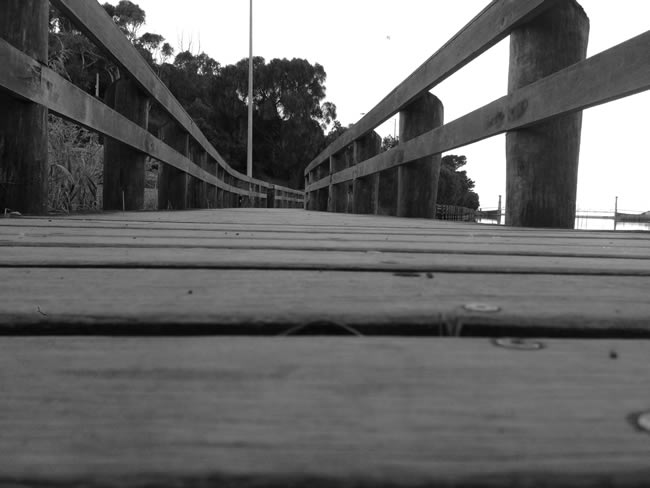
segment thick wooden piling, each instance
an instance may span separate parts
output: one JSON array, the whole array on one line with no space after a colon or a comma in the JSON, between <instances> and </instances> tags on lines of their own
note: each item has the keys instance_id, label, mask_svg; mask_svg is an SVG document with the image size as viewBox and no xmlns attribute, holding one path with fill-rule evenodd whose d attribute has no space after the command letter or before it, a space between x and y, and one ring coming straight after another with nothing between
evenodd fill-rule
<instances>
[{"instance_id":1,"label":"thick wooden piling","mask_svg":"<svg viewBox=\"0 0 650 488\"><path fill-rule=\"evenodd\" d=\"M203 181L197 178L188 175L188 205L187 203L188 208L196 208L198 209L207 207L207 184ZM207 153L198 144L192 143L190 145L190 158L196 165L205 170L207 170Z\"/></svg>"},{"instance_id":2,"label":"thick wooden piling","mask_svg":"<svg viewBox=\"0 0 650 488\"><path fill-rule=\"evenodd\" d=\"M379 173L362 178L356 178L353 182L353 190L352 213L359 214L376 214L378 208L379 186ZM353 149L353 164L356 165L380 153L381 147L381 137L375 131L354 142Z\"/></svg>"},{"instance_id":3,"label":"thick wooden piling","mask_svg":"<svg viewBox=\"0 0 650 488\"><path fill-rule=\"evenodd\" d=\"M397 207L397 215L401 217L426 218L435 218L435 209L441 161L441 155L439 154L417 160L399 167L398 172ZM444 114L443 106L439 99L430 93L426 93L400 112L400 142L406 142L443 124Z\"/></svg>"},{"instance_id":4,"label":"thick wooden piling","mask_svg":"<svg viewBox=\"0 0 650 488\"><path fill-rule=\"evenodd\" d=\"M507 177L506 224L514 226L573 228L575 224L575 214L578 166L582 119L582 112L562 116L528 128L508 133L506 138L507 154ZM589 31L589 19L578 3L573 0L567 0L558 4L529 23L514 31L511 36L510 47L509 91L514 91L586 58Z\"/></svg>"},{"instance_id":5,"label":"thick wooden piling","mask_svg":"<svg viewBox=\"0 0 650 488\"><path fill-rule=\"evenodd\" d=\"M9 209L27 214L41 214L47 212L48 137L47 109L41 105L16 99L1 91L0 96L0 212ZM48 25L49 3L42 0L4 0L2 4L2 13L0 17L0 37L46 66L48 59Z\"/></svg>"},{"instance_id":6,"label":"thick wooden piling","mask_svg":"<svg viewBox=\"0 0 650 488\"><path fill-rule=\"evenodd\" d=\"M145 184L145 154L110 138L106 138L104 144L103 189L103 210L140 210L144 207ZM118 80L109 87L105 96L105 103L109 106L135 123L142 127L147 128L149 115L149 103L147 98L140 90L133 81L123 78Z\"/></svg>"},{"instance_id":7,"label":"thick wooden piling","mask_svg":"<svg viewBox=\"0 0 650 488\"><path fill-rule=\"evenodd\" d=\"M348 209L349 191L349 183L347 182L335 185L330 182L328 206L328 212L346 213ZM351 158L350 149L346 147L344 150L330 157L330 176L349 167Z\"/></svg>"},{"instance_id":8,"label":"thick wooden piling","mask_svg":"<svg viewBox=\"0 0 650 488\"><path fill-rule=\"evenodd\" d=\"M181 210L187 208L187 174L169 165L163 164L159 173L158 209L162 210L166 209ZM189 156L189 134L179 128L174 124L171 123L161 128L160 135L162 140L177 151L187 157Z\"/></svg>"}]
</instances>

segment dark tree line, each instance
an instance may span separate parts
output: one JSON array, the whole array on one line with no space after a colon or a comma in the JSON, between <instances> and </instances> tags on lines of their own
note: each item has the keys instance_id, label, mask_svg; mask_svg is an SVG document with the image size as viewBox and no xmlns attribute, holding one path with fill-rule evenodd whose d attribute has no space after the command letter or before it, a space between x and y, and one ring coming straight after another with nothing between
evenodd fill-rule
<instances>
[{"instance_id":1,"label":"dark tree line","mask_svg":"<svg viewBox=\"0 0 650 488\"><path fill-rule=\"evenodd\" d=\"M335 134L340 125L336 119L336 105L324 101L326 94L326 73L323 67L298 58L266 60L260 57L254 57L254 176L297 187L303 186L303 169L333 138L327 129L333 126ZM248 59L243 59L236 64L223 66L205 53L193 53L188 50L178 53L158 34L140 31L146 20L146 13L136 4L127 0L121 0L116 6L105 2L104 9L152 67L191 116L208 139L234 168L245 172L246 162L248 83ZM50 66L78 86L102 98L108 86L122 75L119 69L64 17L51 7L50 20ZM153 132L162 117L154 106L150 119Z\"/></svg>"}]
</instances>

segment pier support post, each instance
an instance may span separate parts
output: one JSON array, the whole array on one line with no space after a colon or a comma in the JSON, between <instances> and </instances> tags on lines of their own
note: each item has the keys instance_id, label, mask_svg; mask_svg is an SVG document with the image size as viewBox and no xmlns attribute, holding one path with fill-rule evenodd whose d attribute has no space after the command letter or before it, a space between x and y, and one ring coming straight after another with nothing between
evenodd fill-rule
<instances>
[{"instance_id":1,"label":"pier support post","mask_svg":"<svg viewBox=\"0 0 650 488\"><path fill-rule=\"evenodd\" d=\"M207 207L207 183L197 178L188 175L188 202L187 207L192 208L199 209ZM190 145L190 159L199 167L207 171L207 153L198 144L191 142Z\"/></svg>"},{"instance_id":2,"label":"pier support post","mask_svg":"<svg viewBox=\"0 0 650 488\"><path fill-rule=\"evenodd\" d=\"M376 214L378 208L379 186L379 174L374 174L369 176L361 178L356 178L353 182L353 194L352 213L359 214ZM354 142L353 151L353 164L356 165L380 153L381 147L381 137L374 131L361 138Z\"/></svg>"},{"instance_id":3,"label":"pier support post","mask_svg":"<svg viewBox=\"0 0 650 488\"><path fill-rule=\"evenodd\" d=\"M582 116L582 112L559 117L532 127L510 132L506 135L507 165L506 225L517 226L574 228L578 169ZM589 20L583 9L573 0L567 0L558 4L512 33L510 39L509 91L514 91L586 58L589 31Z\"/></svg>"},{"instance_id":4,"label":"pier support post","mask_svg":"<svg viewBox=\"0 0 650 488\"><path fill-rule=\"evenodd\" d=\"M48 138L47 109L37 104L16 99L5 93L0 93L0 212L7 208L27 214L44 214L47 210ZM0 36L15 47L46 66L48 59L48 24L49 2L41 0L5 0L2 4L3 11L0 17Z\"/></svg>"},{"instance_id":5,"label":"pier support post","mask_svg":"<svg viewBox=\"0 0 650 488\"><path fill-rule=\"evenodd\" d=\"M314 210L321 211L328 211L328 204L330 197L330 187L326 187L311 193L315 197L314 204ZM320 181L320 180L329 176L329 168L326 164L322 164L315 169L315 181Z\"/></svg>"},{"instance_id":6,"label":"pier support post","mask_svg":"<svg viewBox=\"0 0 650 488\"><path fill-rule=\"evenodd\" d=\"M342 213L346 213L348 209L349 191L349 182L334 184L330 182L329 193L329 198L327 210L330 212ZM330 176L349 167L350 165L350 151L348 147L346 147L338 153L331 156L330 159Z\"/></svg>"},{"instance_id":7,"label":"pier support post","mask_svg":"<svg viewBox=\"0 0 650 488\"><path fill-rule=\"evenodd\" d=\"M168 209L179 210L186 209L187 203L187 174L184 172L166 164L161 165L159 176L158 210L164 210ZM189 134L179 128L174 123L170 123L161 128L161 139L167 144L183 155L189 157Z\"/></svg>"},{"instance_id":8,"label":"pier support post","mask_svg":"<svg viewBox=\"0 0 650 488\"><path fill-rule=\"evenodd\" d=\"M441 155L437 154L408 163L398 168L397 217L423 218L434 219L441 162ZM439 99L430 93L426 93L400 112L400 143L404 143L422 134L442 125L444 120L444 111L443 106Z\"/></svg>"},{"instance_id":9,"label":"pier support post","mask_svg":"<svg viewBox=\"0 0 650 488\"><path fill-rule=\"evenodd\" d=\"M145 163L146 155L124 144L107 137L104 141L103 188L103 210L140 210L144 207L145 185ZM105 103L116 111L143 128L147 129L149 114L149 103L147 98L139 89L133 81L124 78L116 81L109 87L105 96Z\"/></svg>"}]
</instances>

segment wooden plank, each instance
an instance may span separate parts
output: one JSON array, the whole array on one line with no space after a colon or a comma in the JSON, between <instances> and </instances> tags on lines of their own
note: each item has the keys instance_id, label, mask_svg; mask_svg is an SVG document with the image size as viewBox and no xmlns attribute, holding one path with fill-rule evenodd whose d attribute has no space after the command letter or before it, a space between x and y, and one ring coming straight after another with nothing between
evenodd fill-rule
<instances>
[{"instance_id":1,"label":"wooden plank","mask_svg":"<svg viewBox=\"0 0 650 488\"><path fill-rule=\"evenodd\" d=\"M571 113L638 93L650 89L650 30L619 45L516 91L441 127L426 133L391 150L331 176L332 183L336 184L377 173L406 163L428 155L442 153L509 131L530 126L563 114ZM308 186L306 191L315 191L330 184L329 179L323 179Z\"/></svg>"},{"instance_id":2,"label":"wooden plank","mask_svg":"<svg viewBox=\"0 0 650 488\"><path fill-rule=\"evenodd\" d=\"M0 71L0 86L25 99L44 106L58 115L103 134L136 149L210 184L237 194L248 195L247 191L226 184L213 175L202 169L144 129L61 77L53 71L37 62L14 48L5 41L0 38L0 64L8 68ZM255 194L261 198L265 198L266 194Z\"/></svg>"},{"instance_id":3,"label":"wooden plank","mask_svg":"<svg viewBox=\"0 0 650 488\"><path fill-rule=\"evenodd\" d=\"M306 175L332 155L358 139L369 133L393 115L405 107L424 92L431 89L510 34L514 29L553 5L558 0L494 0L468 24L380 102L358 122L350 128L312 161L305 170Z\"/></svg>"},{"instance_id":4,"label":"wooden plank","mask_svg":"<svg viewBox=\"0 0 650 488\"><path fill-rule=\"evenodd\" d=\"M650 276L650 258L574 257L530 255L526 256L497 254L487 251L483 254L452 254L442 251L438 253L382 252L321 250L221 248L185 247L166 247L155 249L124 245L120 247L83 248L75 247L2 247L0 254L0 270L4 267L99 267L124 268L236 269L259 269L365 271L386 271L428 273L447 272L473 273L583 275L608 276Z\"/></svg>"},{"instance_id":5,"label":"wooden plank","mask_svg":"<svg viewBox=\"0 0 650 488\"><path fill-rule=\"evenodd\" d=\"M563 334L600 331L618 334L628 331L648 333L650 321L650 276L606 276L468 273L341 272L337 271L253 270L146 269L3 268L0 289L3 305L0 315L0 333L53 332L68 333L119 332L144 333L192 331L195 325L205 332L273 333L280 327L320 322L349 325L369 330L406 334L416 332L436 333L447 324L460 324L465 331L469 326L483 334L490 334L490 326L506 327L525 333L535 333L539 328L554 329ZM471 309L473 303L487 304L491 309Z\"/></svg>"},{"instance_id":6,"label":"wooden plank","mask_svg":"<svg viewBox=\"0 0 650 488\"><path fill-rule=\"evenodd\" d=\"M57 227L12 227L0 227L0 238L4 241L29 242L33 239L65 237L104 238L118 237L141 238L184 238L190 245L193 240L216 239L285 240L298 241L315 241L326 245L330 242L366 242L370 244L377 242L404 243L459 244L493 245L500 244L509 244L543 249L549 246L569 246L608 249L636 248L650 250L650 236L645 239L624 239L612 240L607 237L601 238L581 239L568 236L513 236L506 234L494 234L490 236L469 233L419 234L406 231L389 233L377 232L360 232L344 229L315 232L294 229L290 232L280 229L259 230L253 229L231 230L225 229L195 229L190 232L185 229L164 228L130 227L107 228L103 227L72 227L64 229ZM454 251L451 246L448 251Z\"/></svg>"},{"instance_id":7,"label":"wooden plank","mask_svg":"<svg viewBox=\"0 0 650 488\"><path fill-rule=\"evenodd\" d=\"M134 81L140 85L143 90L159 103L162 108L191 135L194 140L229 174L242 181L251 182L270 189L271 184L247 176L233 169L210 143L184 109L133 46L110 18L98 2L85 0L52 0L53 4L81 31L93 41L98 47L106 52L118 66L130 74Z\"/></svg>"},{"instance_id":8,"label":"wooden plank","mask_svg":"<svg viewBox=\"0 0 650 488\"><path fill-rule=\"evenodd\" d=\"M401 487L443 486L450 487L638 487L650 484L648 434L634 426L638 415L648 410L648 341L541 340L542 350L510 350L487 340L451 339L246 339L205 337L164 339L120 338L7 338L0 340L0 366L3 394L0 398L0 484L11 486L51 486L162 487L223 486L249 488L262 486Z\"/></svg>"}]
</instances>

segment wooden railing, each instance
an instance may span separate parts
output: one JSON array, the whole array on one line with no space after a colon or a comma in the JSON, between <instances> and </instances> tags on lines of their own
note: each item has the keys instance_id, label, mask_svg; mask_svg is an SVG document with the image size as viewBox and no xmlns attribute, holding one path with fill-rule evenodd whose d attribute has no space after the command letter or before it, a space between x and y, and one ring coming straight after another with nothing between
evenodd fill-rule
<instances>
[{"instance_id":1,"label":"wooden railing","mask_svg":"<svg viewBox=\"0 0 650 488\"><path fill-rule=\"evenodd\" d=\"M107 104L83 91L47 67L48 19L48 0L9 0L3 3L3 18L0 22L0 67L0 104L4 109L0 113L0 204L27 213L42 213L46 210L47 134L47 111L105 135L104 188L104 209L141 209L144 193L144 160L147 155L163 163L159 177L158 208L165 209L253 206L260 207L304 207L304 192L271 184L242 174L231 167L210 143L184 109L97 2L93 0L52 0L52 4L101 49L120 69L122 77L109 91L106 97ZM158 103L167 119L157 137L148 131L148 114L151 103Z\"/></svg>"},{"instance_id":2,"label":"wooden railing","mask_svg":"<svg viewBox=\"0 0 650 488\"><path fill-rule=\"evenodd\" d=\"M589 25L586 14L574 0L495 0L357 123L329 146L308 165L305 172L307 208L322 211L368 213L430 218L434 217L440 161L440 154L502 133L507 133L507 189L506 218L509 225L572 228L575 220L575 204L581 121L581 110L650 89L650 31L585 60ZM443 125L441 103L428 91L507 36L510 40L509 94L450 123ZM373 130L396 113L400 113L400 142L396 148L380 153L379 137Z\"/></svg>"}]
</instances>

